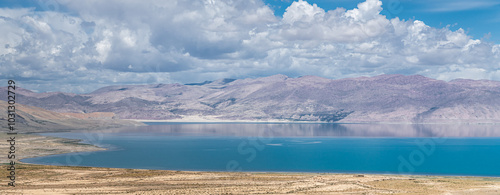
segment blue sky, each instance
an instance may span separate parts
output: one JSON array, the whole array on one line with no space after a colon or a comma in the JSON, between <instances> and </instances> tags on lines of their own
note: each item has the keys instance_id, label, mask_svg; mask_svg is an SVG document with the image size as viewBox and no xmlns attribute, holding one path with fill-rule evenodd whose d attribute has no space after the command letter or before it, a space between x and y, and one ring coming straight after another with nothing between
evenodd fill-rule
<instances>
[{"instance_id":1,"label":"blue sky","mask_svg":"<svg viewBox=\"0 0 500 195\"><path fill-rule=\"evenodd\" d=\"M200 82L225 78L252 78L282 74L292 77L311 75L334 79L387 74L421 75L447 81L459 78L500 80L500 1L486 0L466 1L460 0L422 1L410 0L320 0L316 1L248 0L225 1L221 0L105 0L84 0L24 1L4 0L0 2L0 64L0 82L15 78L25 88L38 91L62 91L80 93L90 92L100 87L112 85Z\"/></svg>"}]
</instances>

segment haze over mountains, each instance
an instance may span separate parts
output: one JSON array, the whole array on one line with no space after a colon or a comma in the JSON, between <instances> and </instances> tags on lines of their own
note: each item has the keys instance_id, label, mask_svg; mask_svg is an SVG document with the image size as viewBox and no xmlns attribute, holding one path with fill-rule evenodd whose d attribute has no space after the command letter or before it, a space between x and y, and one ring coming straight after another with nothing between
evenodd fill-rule
<instances>
[{"instance_id":1,"label":"haze over mountains","mask_svg":"<svg viewBox=\"0 0 500 195\"><path fill-rule=\"evenodd\" d=\"M307 76L292 78L282 75L250 79L224 79L184 85L178 84L134 85L104 87L88 94L72 94L60 92L37 93L27 90L17 90L17 102L57 112L87 113L96 112L113 112L120 119L146 119L163 120L192 118L214 120L237 120L270 121L278 120L289 121L357 122L449 123L462 122L480 123L485 122L500 122L500 82L484 80L453 80L449 82L432 79L422 76L386 75L334 80L313 76ZM5 91L4 87L0 91Z\"/></svg>"}]
</instances>

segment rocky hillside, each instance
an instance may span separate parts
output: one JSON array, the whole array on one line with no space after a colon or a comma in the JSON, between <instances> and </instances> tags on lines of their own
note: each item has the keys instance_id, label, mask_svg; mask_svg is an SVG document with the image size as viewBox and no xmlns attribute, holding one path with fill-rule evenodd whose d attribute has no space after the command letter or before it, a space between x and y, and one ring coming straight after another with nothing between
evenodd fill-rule
<instances>
[{"instance_id":1,"label":"rocky hillside","mask_svg":"<svg viewBox=\"0 0 500 195\"><path fill-rule=\"evenodd\" d=\"M105 87L88 94L71 94L58 92L44 93L36 93L26 90L18 90L18 102L58 112L88 113L95 112L113 112L118 118L131 119L179 119L187 117L199 117L207 119L252 120L322 121L327 122L410 122L415 123L438 122L452 123L457 122L500 122L500 82L484 80L455 80L448 82L432 79L422 76L386 75L334 80L313 76L292 78L282 75L252 79L224 79L183 85L179 84L135 85Z\"/></svg>"},{"instance_id":2,"label":"rocky hillside","mask_svg":"<svg viewBox=\"0 0 500 195\"><path fill-rule=\"evenodd\" d=\"M65 113L59 113L32 106L27 106L20 104L16 104L16 120L15 125L17 132L30 132L70 130L77 129L91 129L108 128L143 125L143 124L133 121L119 120L113 118L114 113L89 113L85 114ZM0 117L0 125L3 127L8 127L7 117L5 114ZM7 113L7 103L4 101L0 101L0 113Z\"/></svg>"}]
</instances>

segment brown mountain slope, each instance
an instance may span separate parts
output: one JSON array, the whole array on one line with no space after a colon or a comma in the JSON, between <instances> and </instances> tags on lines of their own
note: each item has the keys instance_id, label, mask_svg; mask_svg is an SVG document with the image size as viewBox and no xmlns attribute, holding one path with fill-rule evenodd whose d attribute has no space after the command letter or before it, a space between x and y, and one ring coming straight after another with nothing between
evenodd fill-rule
<instances>
[{"instance_id":1,"label":"brown mountain slope","mask_svg":"<svg viewBox=\"0 0 500 195\"><path fill-rule=\"evenodd\" d=\"M70 113L59 113L32 106L28 106L20 104L15 104L16 108L16 118L15 126L18 132L29 132L52 131L70 130L79 129L117 128L115 127L132 126L143 125L142 123L126 120L115 119L113 113L88 113L84 114ZM0 125L5 128L8 126L7 115L5 114L0 115ZM7 113L7 108L8 104L4 101L0 101L0 113Z\"/></svg>"},{"instance_id":2,"label":"brown mountain slope","mask_svg":"<svg viewBox=\"0 0 500 195\"><path fill-rule=\"evenodd\" d=\"M15 97L19 103L38 107L57 112L87 113L98 112L111 112L123 119L198 120L202 121L215 119L230 120L271 121L277 120L286 121L301 121L353 123L377 122L416 123L500 123L500 81L459 79L450 81L437 80L418 75L386 75L332 80L315 76L305 76L297 78L291 78L284 75L273 76L250 79L226 79L181 85L175 84L129 85L103 87L91 93L81 94L73 94L61 92L37 93L26 90L18 90ZM0 87L0 93L6 94L6 87ZM0 96L0 100L5 100L6 96Z\"/></svg>"}]
</instances>

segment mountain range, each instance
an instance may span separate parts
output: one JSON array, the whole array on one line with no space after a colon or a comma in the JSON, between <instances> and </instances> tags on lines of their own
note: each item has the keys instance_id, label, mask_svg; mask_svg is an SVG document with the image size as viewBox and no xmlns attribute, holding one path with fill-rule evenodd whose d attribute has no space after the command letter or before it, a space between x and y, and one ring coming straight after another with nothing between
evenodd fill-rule
<instances>
[{"instance_id":1,"label":"mountain range","mask_svg":"<svg viewBox=\"0 0 500 195\"><path fill-rule=\"evenodd\" d=\"M113 113L106 113L102 112L94 113L59 113L32 106L28 106L16 103L15 106L15 121L14 125L16 132L20 132L24 133L29 132L39 132L60 131L89 129L105 129L129 126L139 126L144 124L134 121L117 119ZM0 116L0 125L3 127L8 127L7 115ZM4 101L0 101L0 112L7 113L7 108L8 104Z\"/></svg>"},{"instance_id":2,"label":"mountain range","mask_svg":"<svg viewBox=\"0 0 500 195\"><path fill-rule=\"evenodd\" d=\"M201 83L177 84L127 85L104 87L90 93L78 94L59 92L37 93L24 89L17 90L16 99L19 103L61 113L85 113L102 112L113 113L117 118L126 119L161 120L235 120L258 121L299 121L353 123L378 122L411 123L481 123L500 122L500 81L459 79L448 81L437 80L418 75L386 75L332 80L315 76L306 76L291 78L284 75L273 76L250 79L223 79ZM6 94L4 86L0 93Z\"/></svg>"}]
</instances>

